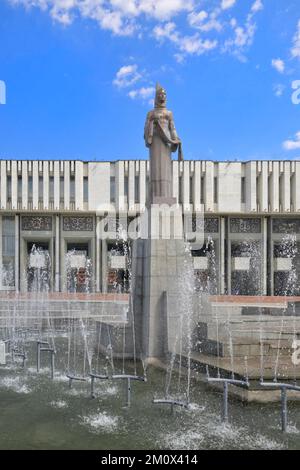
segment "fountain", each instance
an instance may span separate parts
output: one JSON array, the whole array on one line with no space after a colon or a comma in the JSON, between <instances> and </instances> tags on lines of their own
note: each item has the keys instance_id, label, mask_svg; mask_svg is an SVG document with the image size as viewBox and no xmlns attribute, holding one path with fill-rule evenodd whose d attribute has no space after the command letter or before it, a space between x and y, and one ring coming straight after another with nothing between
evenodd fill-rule
<instances>
[{"instance_id":1,"label":"fountain","mask_svg":"<svg viewBox=\"0 0 300 470\"><path fill-rule=\"evenodd\" d=\"M171 153L178 149L179 162L183 160L181 142L176 133L172 116L165 106L166 92L158 85L155 109L148 114L145 129L145 141L150 150L151 177L146 211L140 218L139 238L129 240L127 227L119 223L116 240L108 241L109 280L108 292L102 296L93 292L93 262L90 256L88 242L68 243L64 262L66 274L58 283L66 288L66 293L52 293L52 267L49 249L40 242L30 246L25 274L28 293L14 295L0 314L0 365L1 377L6 374L27 380L36 401L40 388L55 396L60 408L67 402L73 420L76 409L94 409L97 418L114 425L102 411L113 410L120 422L123 418L123 408L127 410L126 420L130 430L137 428L147 443L139 413L145 413L145 424L161 422L163 431L173 432L178 414L189 431L195 423L201 422L202 428L197 435L206 434L210 423L222 433L225 428L220 428L218 392L222 393L221 417L227 432L231 431L239 443L240 427L247 424L253 409L259 417L263 412L252 404L245 411L236 402L232 402L232 420L229 415L229 399L231 395L250 402L256 399L270 401L269 391L278 393L270 398L281 399L281 428L284 433L289 431L287 415L289 392L295 397L300 390L298 368L287 363L290 342L296 343L300 333L299 313L289 296L297 294L298 282L296 266L299 252L296 238L289 234L274 246L275 292L282 293L275 306L262 296L262 277L259 269L262 247L259 239L238 238L230 244L231 262L229 269L233 296L218 296L219 274L216 252L220 247L208 228L209 224L202 213L194 224L194 239L186 236L186 213L171 194ZM8 265L4 277L9 282L12 267ZM165 408L174 414L171 420L164 412ZM49 365L44 374L43 362ZM209 436L205 445L211 445ZM122 407L115 404L125 401Z\"/></svg>"}]
</instances>

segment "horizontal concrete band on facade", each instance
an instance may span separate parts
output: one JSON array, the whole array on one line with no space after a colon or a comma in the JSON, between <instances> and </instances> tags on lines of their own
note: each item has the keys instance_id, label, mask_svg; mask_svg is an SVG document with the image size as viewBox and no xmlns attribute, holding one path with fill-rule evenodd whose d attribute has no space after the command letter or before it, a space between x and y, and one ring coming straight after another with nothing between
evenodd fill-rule
<instances>
[{"instance_id":1,"label":"horizontal concrete band on facade","mask_svg":"<svg viewBox=\"0 0 300 470\"><path fill-rule=\"evenodd\" d=\"M0 169L1 186L0 193L0 209L4 211L89 211L96 212L113 211L134 213L143 211L146 203L149 178L149 161L132 161L100 162L65 161L22 161L0 160ZM213 213L300 213L300 161L279 161L217 162L200 160L196 161L172 162L172 194L176 201L183 204L184 211L202 211Z\"/></svg>"}]
</instances>

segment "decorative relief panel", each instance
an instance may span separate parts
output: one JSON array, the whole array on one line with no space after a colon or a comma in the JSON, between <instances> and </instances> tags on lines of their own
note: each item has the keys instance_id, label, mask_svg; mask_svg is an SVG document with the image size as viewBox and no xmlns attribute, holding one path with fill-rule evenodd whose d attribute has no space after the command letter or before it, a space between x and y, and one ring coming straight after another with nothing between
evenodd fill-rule
<instances>
[{"instance_id":1,"label":"decorative relief panel","mask_svg":"<svg viewBox=\"0 0 300 470\"><path fill-rule=\"evenodd\" d=\"M273 225L273 233L284 234L293 234L300 233L300 219L288 219L282 218L284 219L273 219L272 223Z\"/></svg>"},{"instance_id":2,"label":"decorative relief panel","mask_svg":"<svg viewBox=\"0 0 300 470\"><path fill-rule=\"evenodd\" d=\"M65 216L67 217L63 217L63 230L66 231L93 231L94 224L93 223L93 217L83 216L79 217L73 216Z\"/></svg>"},{"instance_id":3,"label":"decorative relief panel","mask_svg":"<svg viewBox=\"0 0 300 470\"><path fill-rule=\"evenodd\" d=\"M217 218L205 218L205 223L204 221L205 227L205 233L218 233L219 231L219 219Z\"/></svg>"},{"instance_id":4,"label":"decorative relief panel","mask_svg":"<svg viewBox=\"0 0 300 470\"><path fill-rule=\"evenodd\" d=\"M219 219L217 218L207 218L203 219L202 217L198 217L198 218L193 216L192 221L192 228L193 232L202 232L203 230L203 222L204 224L204 233L218 233L219 231Z\"/></svg>"},{"instance_id":5,"label":"decorative relief panel","mask_svg":"<svg viewBox=\"0 0 300 470\"><path fill-rule=\"evenodd\" d=\"M50 216L22 216L21 222L21 226L22 230L27 231L51 231L52 229L52 217Z\"/></svg>"},{"instance_id":6,"label":"decorative relief panel","mask_svg":"<svg viewBox=\"0 0 300 470\"><path fill-rule=\"evenodd\" d=\"M230 220L230 232L233 233L261 233L261 219L255 218L233 218L231 219Z\"/></svg>"}]
</instances>

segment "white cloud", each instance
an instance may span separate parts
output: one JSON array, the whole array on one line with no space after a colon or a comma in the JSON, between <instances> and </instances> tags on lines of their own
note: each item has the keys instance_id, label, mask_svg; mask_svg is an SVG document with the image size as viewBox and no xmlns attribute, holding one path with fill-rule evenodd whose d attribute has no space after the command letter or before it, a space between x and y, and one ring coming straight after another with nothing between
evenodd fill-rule
<instances>
[{"instance_id":1,"label":"white cloud","mask_svg":"<svg viewBox=\"0 0 300 470\"><path fill-rule=\"evenodd\" d=\"M128 94L128 96L132 99L141 99L144 101L154 97L155 92L155 88L151 86L152 87L142 87L137 89L131 90Z\"/></svg>"},{"instance_id":2,"label":"white cloud","mask_svg":"<svg viewBox=\"0 0 300 470\"><path fill-rule=\"evenodd\" d=\"M287 140L283 142L283 147L284 149L289 151L292 150L296 150L300 149L300 131L298 131L295 135L295 136L294 140Z\"/></svg>"},{"instance_id":3,"label":"white cloud","mask_svg":"<svg viewBox=\"0 0 300 470\"><path fill-rule=\"evenodd\" d=\"M244 25L239 25L236 19L232 18L230 22L230 25L234 32L234 37L226 40L222 49L223 52L230 52L235 55L241 60L244 61L246 60L244 54L245 50L249 48L252 45L257 28L257 24L255 23L254 19L256 15L263 7L261 0L255 0L251 7L250 11L248 14Z\"/></svg>"},{"instance_id":4,"label":"white cloud","mask_svg":"<svg viewBox=\"0 0 300 470\"><path fill-rule=\"evenodd\" d=\"M126 89L127 96L134 100L135 99L139 99L143 101L148 101L151 97L152 103L155 92L155 88L151 85L146 85L138 87L134 87L137 83L142 80L147 83L147 77L148 76L144 77L144 73L140 72L137 64L129 64L121 67L117 72L115 77L113 81L113 85L122 90Z\"/></svg>"},{"instance_id":5,"label":"white cloud","mask_svg":"<svg viewBox=\"0 0 300 470\"><path fill-rule=\"evenodd\" d=\"M299 58L300 60L300 21L299 19L296 32L293 39L293 45L291 50L291 54L293 58Z\"/></svg>"},{"instance_id":6,"label":"white cloud","mask_svg":"<svg viewBox=\"0 0 300 470\"><path fill-rule=\"evenodd\" d=\"M222 24L217 18L219 14L219 10L214 10L209 15L206 11L202 10L199 12L194 12L189 13L188 17L188 21L191 27L195 28L203 32L208 32L213 30L220 31L222 30Z\"/></svg>"},{"instance_id":7,"label":"white cloud","mask_svg":"<svg viewBox=\"0 0 300 470\"><path fill-rule=\"evenodd\" d=\"M156 39L161 40L167 39L176 45L181 52L189 54L193 54L200 55L212 49L214 49L217 45L217 40L202 39L198 33L191 36L183 36L177 31L175 23L169 22L161 26L159 25L154 28L153 32Z\"/></svg>"},{"instance_id":8,"label":"white cloud","mask_svg":"<svg viewBox=\"0 0 300 470\"><path fill-rule=\"evenodd\" d=\"M283 60L279 58L277 59L273 59L271 63L273 68L274 68L280 73L284 73L285 69L285 64Z\"/></svg>"},{"instance_id":9,"label":"white cloud","mask_svg":"<svg viewBox=\"0 0 300 470\"><path fill-rule=\"evenodd\" d=\"M166 21L180 13L193 10L194 0L97 0L8 0L11 4L18 5L22 5L27 8L38 7L43 10L48 10L52 18L56 21L66 24L72 23L74 16L79 16L92 19L98 22L101 28L110 30L117 35L131 35L138 27L136 19L143 15L147 17L161 21Z\"/></svg>"},{"instance_id":10,"label":"white cloud","mask_svg":"<svg viewBox=\"0 0 300 470\"><path fill-rule=\"evenodd\" d=\"M221 7L223 10L231 8L235 5L236 1L237 0L222 0L221 5Z\"/></svg>"},{"instance_id":11,"label":"white cloud","mask_svg":"<svg viewBox=\"0 0 300 470\"><path fill-rule=\"evenodd\" d=\"M116 76L114 80L113 79L113 84L119 88L123 88L132 86L134 84L141 79L141 75L138 70L138 66L135 64L131 64L133 65L126 65L121 67L116 74Z\"/></svg>"},{"instance_id":12,"label":"white cloud","mask_svg":"<svg viewBox=\"0 0 300 470\"><path fill-rule=\"evenodd\" d=\"M262 0L255 0L253 4L252 5L251 10L254 14L255 13L263 9L263 5Z\"/></svg>"},{"instance_id":13,"label":"white cloud","mask_svg":"<svg viewBox=\"0 0 300 470\"><path fill-rule=\"evenodd\" d=\"M216 2L207 2L204 10L202 6L204 2L197 0L5 0L14 5L21 5L28 9L36 7L48 13L54 21L68 26L77 18L88 19L97 22L100 28L109 31L114 35L123 36L146 37L149 31L154 31L154 37L160 41L164 39L171 41L175 49L174 54L177 59L184 60L186 55L199 55L209 51L217 49L223 52L228 52L240 56L244 53L246 48L252 44L256 29L256 25L253 20L255 14L263 8L262 0L249 0L249 13L246 19L238 21L227 14L238 4L237 0L216 0ZM180 15L187 20L187 29L182 21L175 22Z\"/></svg>"},{"instance_id":14,"label":"white cloud","mask_svg":"<svg viewBox=\"0 0 300 470\"><path fill-rule=\"evenodd\" d=\"M285 89L285 86L281 84L275 84L273 87L274 93L276 97L280 97L282 96Z\"/></svg>"}]
</instances>

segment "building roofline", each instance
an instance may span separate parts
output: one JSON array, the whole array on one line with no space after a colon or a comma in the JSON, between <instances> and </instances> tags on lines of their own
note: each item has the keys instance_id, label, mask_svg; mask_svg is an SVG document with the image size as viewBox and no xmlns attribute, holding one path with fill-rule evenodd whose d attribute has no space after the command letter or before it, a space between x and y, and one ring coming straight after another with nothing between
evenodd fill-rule
<instances>
[{"instance_id":1,"label":"building roofline","mask_svg":"<svg viewBox=\"0 0 300 470\"><path fill-rule=\"evenodd\" d=\"M20 162L24 161L29 162L42 162L46 161L51 162L70 162L93 163L115 163L119 162L140 161L149 161L149 159L141 158L127 159L105 160L93 160L75 159L67 158L61 159L53 158L55 159L47 158L37 158L29 159L31 158L14 159L4 158L0 157L0 161L13 162ZM262 159L240 160L223 160L201 159L185 159L185 161L190 162L204 162L221 163L225 163L232 164L230 163L244 164L256 162L288 162L286 163L300 162L300 156L296 159ZM173 161L177 161L175 158Z\"/></svg>"}]
</instances>

